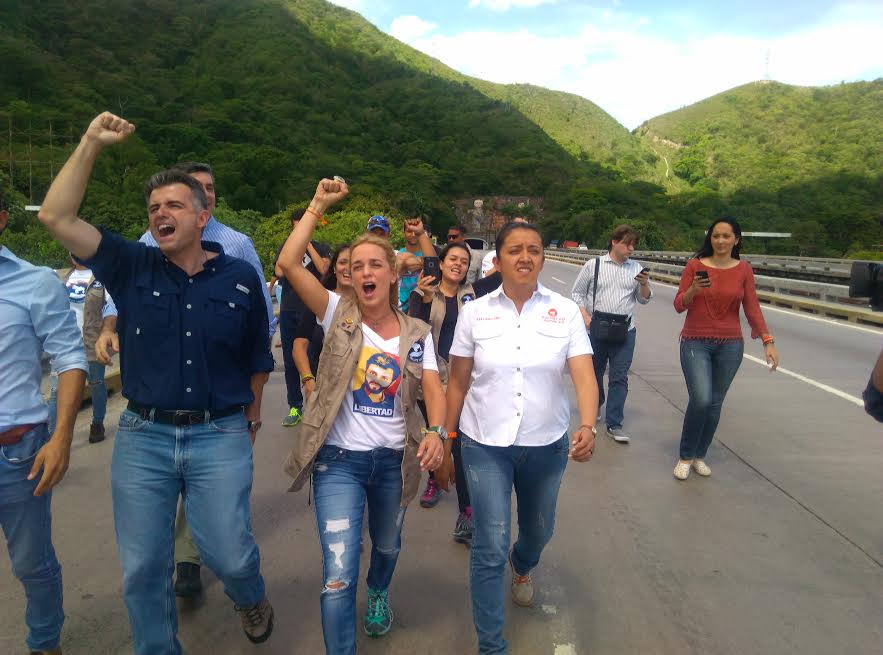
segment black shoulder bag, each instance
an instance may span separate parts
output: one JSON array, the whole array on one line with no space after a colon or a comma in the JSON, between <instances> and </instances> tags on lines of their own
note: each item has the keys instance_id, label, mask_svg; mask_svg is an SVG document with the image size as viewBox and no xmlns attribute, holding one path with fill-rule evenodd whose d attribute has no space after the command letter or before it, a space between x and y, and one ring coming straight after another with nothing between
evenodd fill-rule
<instances>
[{"instance_id":1,"label":"black shoulder bag","mask_svg":"<svg viewBox=\"0 0 883 655\"><path fill-rule=\"evenodd\" d=\"M589 330L590 340L597 343L615 344L625 343L630 325L630 317L626 315L601 312L595 309L601 258L597 257L595 261L595 270L593 288L593 301L592 318Z\"/></svg>"}]
</instances>

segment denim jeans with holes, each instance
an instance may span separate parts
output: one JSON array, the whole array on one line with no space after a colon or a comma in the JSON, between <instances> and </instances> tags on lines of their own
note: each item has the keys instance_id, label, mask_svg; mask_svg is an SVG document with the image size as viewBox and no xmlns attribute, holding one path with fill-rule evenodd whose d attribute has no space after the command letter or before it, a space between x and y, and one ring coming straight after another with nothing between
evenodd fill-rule
<instances>
[{"instance_id":1,"label":"denim jeans with holes","mask_svg":"<svg viewBox=\"0 0 883 655\"><path fill-rule=\"evenodd\" d=\"M32 495L41 477L28 482L27 478L38 451L48 440L49 436L46 424L41 424L24 435L18 444L0 447L0 524L5 535L13 572L23 585L26 598L25 621L29 630L27 645L31 651L51 650L58 647L64 616L62 605L62 587L61 568L57 560L51 540L51 492L38 497Z\"/></svg>"},{"instance_id":2,"label":"denim jeans with holes","mask_svg":"<svg viewBox=\"0 0 883 655\"><path fill-rule=\"evenodd\" d=\"M364 510L367 503L371 553L367 581L368 587L375 591L385 591L389 587L396 565L401 545L401 533L405 510L401 507L402 477L401 470L403 451L382 448L366 451L353 451L325 444L318 453L313 474L313 486L318 532L323 554L323 587L320 600L324 640L328 655L353 655L356 651L356 595L359 573L361 537Z\"/></svg>"}]
</instances>

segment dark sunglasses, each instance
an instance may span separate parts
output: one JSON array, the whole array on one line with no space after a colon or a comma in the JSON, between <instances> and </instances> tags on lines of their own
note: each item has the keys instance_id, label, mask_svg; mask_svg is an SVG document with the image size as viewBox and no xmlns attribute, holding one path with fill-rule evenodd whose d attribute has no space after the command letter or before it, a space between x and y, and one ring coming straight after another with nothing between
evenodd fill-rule
<instances>
[{"instance_id":1,"label":"dark sunglasses","mask_svg":"<svg viewBox=\"0 0 883 655\"><path fill-rule=\"evenodd\" d=\"M458 233L454 233L452 234L450 233L446 235L448 240L459 238L460 235Z\"/></svg>"}]
</instances>

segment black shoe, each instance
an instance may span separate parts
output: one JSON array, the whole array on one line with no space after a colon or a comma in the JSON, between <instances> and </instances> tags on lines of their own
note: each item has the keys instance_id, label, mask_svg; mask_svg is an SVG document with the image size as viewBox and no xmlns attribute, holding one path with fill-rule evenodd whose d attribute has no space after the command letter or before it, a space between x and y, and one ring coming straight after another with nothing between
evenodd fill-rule
<instances>
[{"instance_id":1,"label":"black shoe","mask_svg":"<svg viewBox=\"0 0 883 655\"><path fill-rule=\"evenodd\" d=\"M103 441L105 438L105 431L103 423L96 423L92 422L90 426L89 443L97 443Z\"/></svg>"},{"instance_id":2,"label":"black shoe","mask_svg":"<svg viewBox=\"0 0 883 655\"><path fill-rule=\"evenodd\" d=\"M199 594L202 590L202 585L200 575L200 566L196 564L185 562L177 564L176 573L177 571L174 589L176 596L181 597L193 597Z\"/></svg>"}]
</instances>

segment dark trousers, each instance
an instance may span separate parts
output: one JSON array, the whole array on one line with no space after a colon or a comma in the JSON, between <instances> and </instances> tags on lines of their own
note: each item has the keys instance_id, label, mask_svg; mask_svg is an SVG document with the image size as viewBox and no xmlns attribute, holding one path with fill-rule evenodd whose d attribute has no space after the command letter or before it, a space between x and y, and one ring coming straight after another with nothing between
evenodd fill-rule
<instances>
[{"instance_id":1,"label":"dark trousers","mask_svg":"<svg viewBox=\"0 0 883 655\"><path fill-rule=\"evenodd\" d=\"M300 376L293 359L293 344L295 332L302 313L293 311L281 311L279 315L279 322L285 374L285 379L287 390L287 399L289 407L295 407L300 410L303 406L303 399L300 382Z\"/></svg>"}]
</instances>

